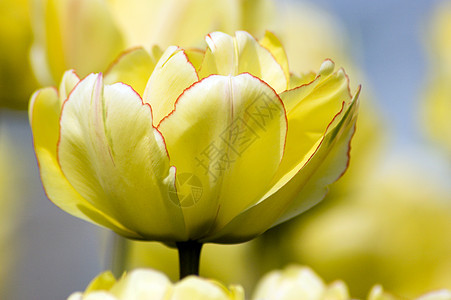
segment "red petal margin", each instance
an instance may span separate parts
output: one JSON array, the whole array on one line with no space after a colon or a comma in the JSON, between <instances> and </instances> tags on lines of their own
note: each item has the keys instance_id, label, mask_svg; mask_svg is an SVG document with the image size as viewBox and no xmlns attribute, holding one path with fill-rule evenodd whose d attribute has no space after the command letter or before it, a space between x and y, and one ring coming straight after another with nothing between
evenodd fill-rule
<instances>
[{"instance_id":1,"label":"red petal margin","mask_svg":"<svg viewBox=\"0 0 451 300\"><path fill-rule=\"evenodd\" d=\"M57 152L56 150L58 164L60 164L59 161L59 148L61 137L61 120L64 110L65 105L69 100L71 97L72 92L77 88L80 83L86 79L89 75L93 74L95 73L91 73L77 83L77 84L72 90L65 101L63 103L60 115L60 121L59 136L57 144ZM153 117L153 113L152 108L150 104L143 101L142 97L129 85L121 82L117 83L114 84L119 84L128 87L132 92L136 94L141 101L141 104L148 107L150 111L152 117ZM158 128L151 124L151 125L158 133L161 136L167 157L170 159L166 143L164 137L158 129ZM103 77L103 73L99 73L97 76ZM61 164L60 167L61 169Z\"/></svg>"},{"instance_id":2,"label":"red petal margin","mask_svg":"<svg viewBox=\"0 0 451 300\"><path fill-rule=\"evenodd\" d=\"M208 78L215 76L221 76L223 77L227 75L221 75L213 74L206 77L201 80L194 83L185 89L179 96L174 104L174 109L166 116L161 120L157 126L157 130L160 126L160 125L176 111L177 105L180 100L185 93L187 91ZM286 123L286 133L288 130L288 122L286 110L283 102L279 96L272 87L265 82L261 79L249 73L242 73L233 77L243 76L241 75L247 75L257 79L271 89L276 97L279 101L283 109L284 116ZM287 136L285 133L285 138L284 142L283 153L284 154L286 146L286 140Z\"/></svg>"}]
</instances>

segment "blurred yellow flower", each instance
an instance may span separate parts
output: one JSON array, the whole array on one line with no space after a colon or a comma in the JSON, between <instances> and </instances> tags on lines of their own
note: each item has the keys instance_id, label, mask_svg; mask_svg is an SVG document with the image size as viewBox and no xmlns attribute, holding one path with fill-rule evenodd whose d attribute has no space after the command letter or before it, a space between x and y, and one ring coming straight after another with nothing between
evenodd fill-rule
<instances>
[{"instance_id":1,"label":"blurred yellow flower","mask_svg":"<svg viewBox=\"0 0 451 300\"><path fill-rule=\"evenodd\" d=\"M346 284L341 281L336 281L327 286L322 279L309 268L294 265L288 267L281 271L273 271L264 276L258 284L253 296L252 300L276 300L297 300L301 299L310 300L346 300L350 298Z\"/></svg>"},{"instance_id":2,"label":"blurred yellow flower","mask_svg":"<svg viewBox=\"0 0 451 300\"><path fill-rule=\"evenodd\" d=\"M422 111L424 118L424 127L429 135L445 148L449 155L451 152L451 124L448 119L451 114L451 87L450 83L451 79L451 3L443 1L437 7L432 19L431 25L425 41L430 54L430 68L429 73L431 74L425 96L425 100Z\"/></svg>"},{"instance_id":3,"label":"blurred yellow flower","mask_svg":"<svg viewBox=\"0 0 451 300\"><path fill-rule=\"evenodd\" d=\"M55 84L66 70L72 68L76 69L79 75L83 77L91 72L99 72L107 68L108 64L124 49L123 38L111 14L106 1L102 0L33 0L33 24L34 38L31 50L31 59L34 72L42 85Z\"/></svg>"},{"instance_id":4,"label":"blurred yellow flower","mask_svg":"<svg viewBox=\"0 0 451 300\"><path fill-rule=\"evenodd\" d=\"M101 274L92 281L84 293L77 292L69 296L68 300L139 300L143 299L166 300L189 300L193 299L204 300L244 300L244 290L239 286L230 286L228 289L218 282L194 276L188 277L174 284L166 277L163 273L149 269L136 269L127 274L124 274L120 280L116 281L113 275L109 272L105 272Z\"/></svg>"},{"instance_id":5,"label":"blurred yellow flower","mask_svg":"<svg viewBox=\"0 0 451 300\"><path fill-rule=\"evenodd\" d=\"M307 72L314 70L326 58L330 58L342 65L350 65L346 59L346 38L339 22L332 16L307 3L278 3L272 0L245 0L130 0L34 0L33 12L34 26L34 41L31 54L35 74L42 85L56 84L67 69L76 69L79 75L83 77L89 73L102 71L117 53L127 48L139 46L149 47L156 44L165 48L170 45L201 46L205 32L220 31L231 34L238 30L245 30L256 36L262 36L266 30L271 30L279 36L285 46L293 70Z\"/></svg>"},{"instance_id":6,"label":"blurred yellow flower","mask_svg":"<svg viewBox=\"0 0 451 300\"><path fill-rule=\"evenodd\" d=\"M282 270L271 271L260 280L253 294L252 300L297 300L301 299L310 300L350 300L351 296L349 294L347 286L343 281L337 280L327 285L324 282L311 268L295 265L291 265ZM375 285L370 290L367 297L368 300L401 300L406 298L397 296L388 292L380 285ZM451 300L451 290L442 289L427 293L415 298L415 300ZM359 275L364 276L364 274Z\"/></svg>"},{"instance_id":7,"label":"blurred yellow flower","mask_svg":"<svg viewBox=\"0 0 451 300\"><path fill-rule=\"evenodd\" d=\"M91 72L99 72L105 69L115 56L127 48L139 46L151 46L157 44L163 47L178 45L196 46L201 44L204 34L210 32L219 30L231 33L237 30L248 30L262 34L271 12L272 2L268 0L255 0L251 1L233 0L227 1L211 0L58 0L33 0L34 40L31 52L31 57L35 74L42 85L56 84L67 69L76 69L79 76L83 77Z\"/></svg>"},{"instance_id":8,"label":"blurred yellow flower","mask_svg":"<svg viewBox=\"0 0 451 300\"><path fill-rule=\"evenodd\" d=\"M349 146L356 120L358 92L354 97L350 93L348 79L343 70L335 71L332 61L325 61L317 75L305 77L290 75L285 54L277 38L269 32L260 42L241 30L235 37L219 32L210 33L206 38L208 47L205 53L170 47L163 53L154 48L150 54L141 48L123 54L105 75L93 73L80 81L72 70L64 75L59 92L52 88L42 89L34 94L30 103L30 121L43 184L50 199L63 209L76 216L107 227L128 238L171 242L193 240L201 242L237 243L249 240L273 226L297 215L314 205L324 197L328 185L337 180L347 167Z\"/></svg>"},{"instance_id":9,"label":"blurred yellow flower","mask_svg":"<svg viewBox=\"0 0 451 300\"><path fill-rule=\"evenodd\" d=\"M371 290L369 294L367 299L370 300L400 300L405 299L407 298L397 296L385 291L384 290L381 285L375 285ZM417 300L451 300L451 291L449 290L440 290L436 291L430 292L416 298L414 299Z\"/></svg>"},{"instance_id":10,"label":"blurred yellow flower","mask_svg":"<svg viewBox=\"0 0 451 300\"><path fill-rule=\"evenodd\" d=\"M328 278L340 277L349 284L351 294L362 297L374 283L379 283L391 291L403 296L412 298L431 290L442 288L451 288L451 195L438 184L439 180L425 171L415 166L415 158L409 159L402 163L399 157L388 162L390 168L377 170L361 181L358 189L353 194L348 194L341 204L327 211L317 211L312 215L307 215L282 236L287 242L285 248L285 255L298 262L307 264Z\"/></svg>"},{"instance_id":11,"label":"blurred yellow flower","mask_svg":"<svg viewBox=\"0 0 451 300\"><path fill-rule=\"evenodd\" d=\"M28 0L18 0L16 1L0 1L0 38L1 42L0 51L0 107L4 106L14 108L25 109L29 95L37 86L36 80L32 77L31 67L28 58L28 53L31 42L30 6Z\"/></svg>"}]
</instances>

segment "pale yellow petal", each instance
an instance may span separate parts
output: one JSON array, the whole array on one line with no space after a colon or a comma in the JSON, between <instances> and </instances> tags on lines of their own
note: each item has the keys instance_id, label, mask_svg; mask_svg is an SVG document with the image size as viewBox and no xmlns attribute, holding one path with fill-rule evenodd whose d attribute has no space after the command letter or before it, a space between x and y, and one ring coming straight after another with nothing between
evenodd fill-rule
<instances>
[{"instance_id":1,"label":"pale yellow petal","mask_svg":"<svg viewBox=\"0 0 451 300\"><path fill-rule=\"evenodd\" d=\"M101 75L91 74L77 85L64 105L60 122L61 126L58 153L59 162L66 177L72 185L89 203L147 239L168 240L183 240L185 235L182 212L178 204L169 199L169 191L174 185L174 175L169 166L169 161L163 139L157 130L153 128L150 107L144 103L132 88L124 84L118 83L104 88Z\"/></svg>"},{"instance_id":2,"label":"pale yellow petal","mask_svg":"<svg viewBox=\"0 0 451 300\"><path fill-rule=\"evenodd\" d=\"M451 300L451 290L442 289L442 290L433 291L416 298L416 300Z\"/></svg>"},{"instance_id":3,"label":"pale yellow petal","mask_svg":"<svg viewBox=\"0 0 451 300\"><path fill-rule=\"evenodd\" d=\"M122 54L109 68L105 75L105 84L111 84L121 82L130 85L139 95L143 95L146 85L159 57L155 57L151 55L143 48L137 48Z\"/></svg>"},{"instance_id":4,"label":"pale yellow petal","mask_svg":"<svg viewBox=\"0 0 451 300\"><path fill-rule=\"evenodd\" d=\"M165 51L157 64L147 84L143 98L146 103L150 103L153 111L153 122L155 126L174 109L174 105L177 99L182 93L188 87L198 80L196 69L192 64L183 50L173 46Z\"/></svg>"},{"instance_id":5,"label":"pale yellow petal","mask_svg":"<svg viewBox=\"0 0 451 300\"><path fill-rule=\"evenodd\" d=\"M192 63L196 70L197 72L200 69L204 58L205 52L205 51L198 49L192 48L194 49L185 49L185 53L188 58L188 60Z\"/></svg>"},{"instance_id":6,"label":"pale yellow petal","mask_svg":"<svg viewBox=\"0 0 451 300\"><path fill-rule=\"evenodd\" d=\"M290 80L290 73L288 63L288 59L285 51L281 43L277 37L270 31L266 31L263 38L259 40L259 43L265 48L272 54L274 58L282 68L284 72L287 82Z\"/></svg>"},{"instance_id":7,"label":"pale yellow petal","mask_svg":"<svg viewBox=\"0 0 451 300\"><path fill-rule=\"evenodd\" d=\"M168 299L172 289L172 284L168 278L162 273L154 270L136 269L129 273L124 277L111 289L111 293L119 299L154 299L158 300L163 299Z\"/></svg>"},{"instance_id":8,"label":"pale yellow petal","mask_svg":"<svg viewBox=\"0 0 451 300\"><path fill-rule=\"evenodd\" d=\"M290 90L300 86L303 85L307 84L315 80L316 76L317 76L315 72L307 72L299 75L295 74L290 74L290 76L288 90Z\"/></svg>"},{"instance_id":9,"label":"pale yellow petal","mask_svg":"<svg viewBox=\"0 0 451 300\"><path fill-rule=\"evenodd\" d=\"M191 238L196 239L206 234L205 228L213 230L217 227L221 227L242 210L256 201L266 192L282 157L286 130L285 112L281 101L272 89L262 81L248 74L244 74L233 77L213 75L195 84L181 96L173 113L161 122L159 128L166 140L171 162L177 169L177 179L185 177L192 181L197 180L200 192L196 198L191 197L184 207L184 213ZM178 191L180 197L192 194L191 185L183 185Z\"/></svg>"},{"instance_id":10,"label":"pale yellow petal","mask_svg":"<svg viewBox=\"0 0 451 300\"><path fill-rule=\"evenodd\" d=\"M242 31L237 31L235 37L226 34L221 32L214 32L206 36L206 41L208 46L202 66L199 72L200 78L204 78L212 74L229 75L236 75L242 73L249 73L263 80L269 85L278 93L286 90L288 86L288 82L283 69L270 52L256 41L249 33Z\"/></svg>"},{"instance_id":11,"label":"pale yellow petal","mask_svg":"<svg viewBox=\"0 0 451 300\"><path fill-rule=\"evenodd\" d=\"M138 234L126 228L96 209L77 192L66 179L59 166L56 155L59 130L60 103L58 95L55 89L51 88L47 88L38 91L33 95L30 104L30 122L33 133L33 139L36 156L40 167L40 174L46 193L50 200L63 210L77 217L109 228L125 236L139 238Z\"/></svg>"},{"instance_id":12,"label":"pale yellow petal","mask_svg":"<svg viewBox=\"0 0 451 300\"><path fill-rule=\"evenodd\" d=\"M245 241L263 232L269 228L294 216L309 208L322 199L327 191L327 186L336 180L345 171L349 159L348 154L350 147L349 143L354 131L356 118L357 103L355 99L351 106L345 111L340 112L336 117L340 122L328 132L320 142L317 148L306 164L293 175L289 174L285 175L291 180L281 179L259 202L241 213L222 229L205 240L227 243L233 243ZM354 99L359 96L357 92Z\"/></svg>"},{"instance_id":13,"label":"pale yellow petal","mask_svg":"<svg viewBox=\"0 0 451 300\"><path fill-rule=\"evenodd\" d=\"M321 278L310 269L306 267L294 266L290 266L281 271L273 271L262 278L257 287L253 299L254 300L275 299L286 300L297 299L320 300L325 290L325 285Z\"/></svg>"},{"instance_id":14,"label":"pale yellow petal","mask_svg":"<svg viewBox=\"0 0 451 300\"><path fill-rule=\"evenodd\" d=\"M59 106L62 107L63 103L67 98L72 90L78 83L80 79L73 69L65 72L61 81L59 88Z\"/></svg>"},{"instance_id":15,"label":"pale yellow petal","mask_svg":"<svg viewBox=\"0 0 451 300\"><path fill-rule=\"evenodd\" d=\"M225 287L216 282L207 280L194 276L189 276L176 284L172 294L169 300L185 300L189 299L204 300L231 300L230 293Z\"/></svg>"},{"instance_id":16,"label":"pale yellow petal","mask_svg":"<svg viewBox=\"0 0 451 300\"><path fill-rule=\"evenodd\" d=\"M335 115L341 111L344 102L346 111L352 98L348 89L349 83L345 73L341 70L325 78L324 80L320 77L311 84L294 89L280 95L287 109L288 125L288 131L286 149L279 171L279 178L288 173L295 168L303 165L309 158L321 139L329 125L330 121L334 119Z\"/></svg>"},{"instance_id":17,"label":"pale yellow petal","mask_svg":"<svg viewBox=\"0 0 451 300\"><path fill-rule=\"evenodd\" d=\"M371 290L367 298L369 300L401 300L402 298L396 296L386 292L380 285L375 285Z\"/></svg>"}]
</instances>

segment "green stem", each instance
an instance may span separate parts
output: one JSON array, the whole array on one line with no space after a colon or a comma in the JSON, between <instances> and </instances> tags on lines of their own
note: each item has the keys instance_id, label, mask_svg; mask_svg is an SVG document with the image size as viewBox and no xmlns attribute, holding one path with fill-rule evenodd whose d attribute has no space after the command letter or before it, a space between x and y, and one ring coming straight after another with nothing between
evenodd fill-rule
<instances>
[{"instance_id":1,"label":"green stem","mask_svg":"<svg viewBox=\"0 0 451 300\"><path fill-rule=\"evenodd\" d=\"M179 268L180 280L187 276L192 275L199 275L199 269L201 249L203 244L195 241L187 241L185 242L177 242L176 244L178 249L179 257Z\"/></svg>"}]
</instances>

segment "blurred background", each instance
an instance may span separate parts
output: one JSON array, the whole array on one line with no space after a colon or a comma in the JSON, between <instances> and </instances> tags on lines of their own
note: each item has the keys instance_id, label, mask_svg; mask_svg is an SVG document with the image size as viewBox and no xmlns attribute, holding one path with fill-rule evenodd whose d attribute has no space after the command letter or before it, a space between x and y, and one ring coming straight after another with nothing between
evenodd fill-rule
<instances>
[{"instance_id":1,"label":"blurred background","mask_svg":"<svg viewBox=\"0 0 451 300\"><path fill-rule=\"evenodd\" d=\"M352 144L350 168L340 181L332 186L326 199L312 210L270 231L253 241L240 245L205 245L200 275L244 285L249 296L256 281L267 271L294 263L311 266L327 283L339 278L345 280L353 297L365 297L371 287L378 283L394 293L406 297L413 297L434 289L451 287L451 122L451 8L451 1L387 1L329 0L303 1L235 0L231 1L179 0L19 0L15 2L0 0L0 265L0 299L64 299L72 292L82 290L100 271L111 268L117 242L112 233L71 216L59 209L48 200L41 185L26 111L30 95L39 87L58 84L64 69L75 68L82 77L90 72L103 71L118 54L129 47L141 45L149 49L155 43L164 47L173 44L189 47L204 47L203 36L212 30L234 31L242 28L260 38L267 29L277 34L286 48L291 70L298 73L317 70L325 58L331 58L349 74L353 88L362 83L361 106L357 132ZM127 242L123 247L125 269L148 266L163 270L175 280L178 272L176 251L156 243Z\"/></svg>"}]
</instances>

